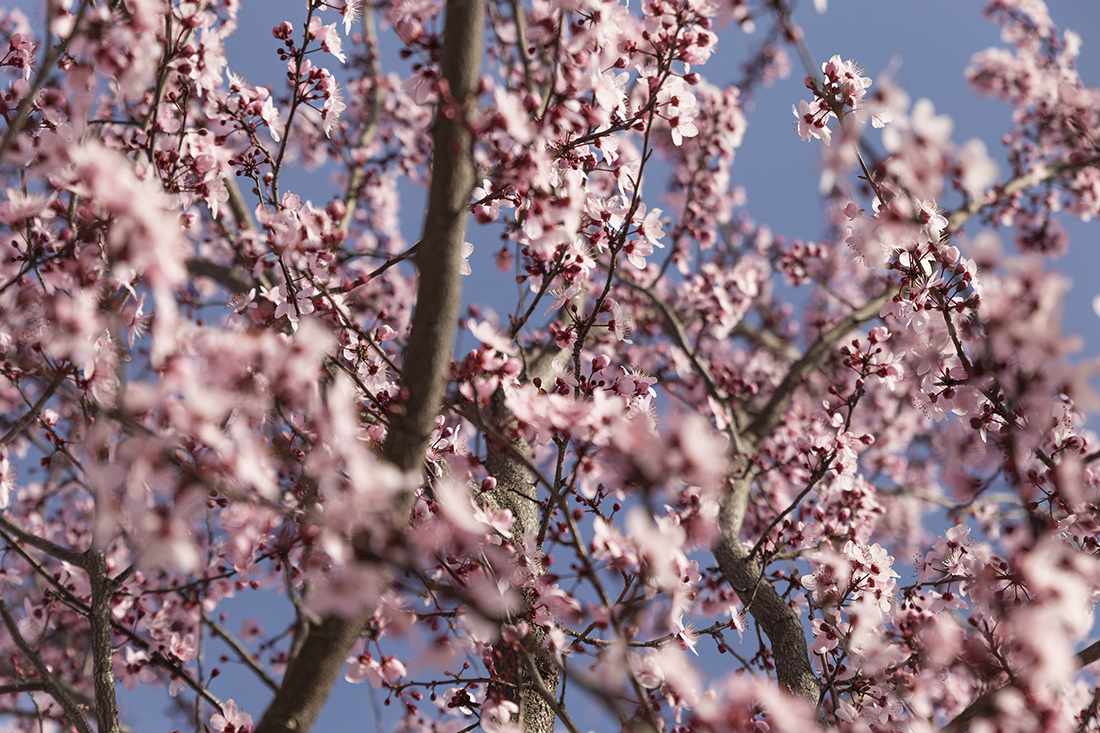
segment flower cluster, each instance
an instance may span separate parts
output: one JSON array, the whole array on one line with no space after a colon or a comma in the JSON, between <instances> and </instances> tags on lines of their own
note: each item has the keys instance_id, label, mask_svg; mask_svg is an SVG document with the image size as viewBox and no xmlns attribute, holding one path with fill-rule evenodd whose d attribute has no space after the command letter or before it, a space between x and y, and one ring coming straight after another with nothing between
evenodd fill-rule
<instances>
[{"instance_id":1,"label":"flower cluster","mask_svg":"<svg viewBox=\"0 0 1100 733\"><path fill-rule=\"evenodd\" d=\"M799 137L803 140L817 139L825 143L830 143L832 133L829 126L830 119L839 119L859 109L872 80L862 75L862 70L851 60L844 60L837 54L821 65L822 78L807 77L806 86L813 94L813 99L809 101L802 100L792 110L796 119L796 127Z\"/></svg>"},{"instance_id":2,"label":"flower cluster","mask_svg":"<svg viewBox=\"0 0 1100 733\"><path fill-rule=\"evenodd\" d=\"M230 733L312 730L333 686L358 683L378 699L376 728L414 733L530 733L597 728L681 733L934 731L1085 732L1100 725L1088 664L1098 659L1093 607L1100 589L1100 447L1095 346L1062 329L1064 310L1082 300L1056 259L1073 249L1069 220L1100 216L1100 91L1082 78L1081 35L1060 30L1043 0L987 0L984 14L1001 31L1001 46L974 55L967 80L1011 110L1003 138L961 140L939 101L911 99L889 72L871 79L841 55L816 66L790 3L698 0L476 2L308 0L262 35L271 72L248 79L231 51L249 29L240 0L48 0L41 28L16 9L0 13L0 661L0 717L13 733L136 727L132 705L168 713L143 727ZM799 137L821 140L824 224L811 242L749 213L749 172L737 169L757 88L787 75L803 59L811 96L794 108ZM720 77L729 21L762 37L736 81ZM257 683L272 693L265 710L250 691Z\"/></svg>"}]
</instances>

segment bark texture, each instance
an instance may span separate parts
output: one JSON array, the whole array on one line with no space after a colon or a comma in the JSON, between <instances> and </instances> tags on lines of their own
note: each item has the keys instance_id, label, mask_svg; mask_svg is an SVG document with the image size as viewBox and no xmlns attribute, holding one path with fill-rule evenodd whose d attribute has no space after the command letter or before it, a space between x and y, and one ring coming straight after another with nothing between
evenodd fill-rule
<instances>
[{"instance_id":1,"label":"bark texture","mask_svg":"<svg viewBox=\"0 0 1100 733\"><path fill-rule=\"evenodd\" d=\"M472 141L465 121L475 102L480 72L485 8L484 0L447 0L441 67L449 92L441 101L433 130L433 158L428 207L416 260L419 275L416 302L410 334L403 360L403 384L409 396L402 411L393 416L383 451L384 458L407 472L421 469L427 443L442 401L460 306L462 247L465 237L468 199L476 178L470 150ZM355 618L329 617L306 629L299 650L288 666L284 679L256 729L256 733L303 733L313 726L367 617Z\"/></svg>"},{"instance_id":2,"label":"bark texture","mask_svg":"<svg viewBox=\"0 0 1100 733\"><path fill-rule=\"evenodd\" d=\"M105 557L101 552L93 550L88 553L87 567L91 588L91 607L90 611L91 639L97 726L98 733L121 733L119 714L112 660L113 655L111 601L114 586L108 574Z\"/></svg>"},{"instance_id":3,"label":"bark texture","mask_svg":"<svg viewBox=\"0 0 1100 733\"><path fill-rule=\"evenodd\" d=\"M741 437L741 452L733 458L727 494L723 500L719 517L719 536L712 549L720 570L769 639L780 685L793 694L803 697L816 706L820 695L820 685L813 672L800 614L789 606L764 576L765 568L742 543L740 536L753 479L752 467L749 458L758 443L771 432L783 417L794 394L809 374L821 364L832 348L856 328L876 316L889 297L890 289L886 290L821 333L802 356L794 361L780 384Z\"/></svg>"},{"instance_id":4,"label":"bark texture","mask_svg":"<svg viewBox=\"0 0 1100 733\"><path fill-rule=\"evenodd\" d=\"M734 464L734 477L730 482L730 489L722 503L719 518L720 534L713 548L713 553L725 579L730 584L769 639L780 685L793 694L803 697L814 705L818 702L820 688L811 666L802 622L798 613L790 607L763 575L763 569L757 560L749 556L749 552L741 542L740 535L752 479L746 460L740 457Z\"/></svg>"},{"instance_id":5,"label":"bark texture","mask_svg":"<svg viewBox=\"0 0 1100 733\"><path fill-rule=\"evenodd\" d=\"M531 541L538 533L542 510L540 502L534 500L537 494L536 478L525 462L533 460L533 453L525 440L515 434L515 420L505 406L503 393L499 388L493 398L492 418L497 431L509 442L489 441L487 469L498 482L489 499L499 507L510 509L514 518L512 533L516 542ZM508 684L491 686L493 693L516 703L520 707L519 722L524 733L553 733L556 717L554 709L540 693L525 654L500 641L494 648L496 679ZM559 666L545 651L546 630L533 624L526 642L526 652L532 659L546 690L554 695L559 679ZM549 348L528 369L527 378L547 380L555 350ZM540 547L530 547L527 554L535 561L533 571L537 576L546 572ZM528 616L533 599L529 593L524 598Z\"/></svg>"}]
</instances>

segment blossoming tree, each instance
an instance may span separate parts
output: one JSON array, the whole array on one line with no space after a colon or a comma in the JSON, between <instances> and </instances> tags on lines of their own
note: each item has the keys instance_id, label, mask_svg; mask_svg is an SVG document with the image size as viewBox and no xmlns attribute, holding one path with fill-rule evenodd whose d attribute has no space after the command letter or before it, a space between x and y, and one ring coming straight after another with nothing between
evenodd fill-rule
<instances>
[{"instance_id":1,"label":"blossoming tree","mask_svg":"<svg viewBox=\"0 0 1100 733\"><path fill-rule=\"evenodd\" d=\"M8 731L128 731L123 686L168 705L177 731L309 732L336 684L370 684L393 705L385 726L400 731L576 732L598 725L630 732L1100 731L1100 693L1087 667L1100 657L1091 603L1100 589L1100 449L1086 423L1100 406L1089 386L1098 369L1059 328L1066 284L1047 259L1069 246L1060 218L1100 215L1100 95L1075 70L1081 38L1056 28L1042 0L988 0L985 11L1004 43L975 55L967 74L976 93L1002 99L1013 112L1000 167L982 141L954 141L949 122L885 76L873 80L842 54L815 61L787 0L509 0L310 0L272 30L286 85L268 90L232 73L223 46L236 29L239 0L43 0L43 29L17 10L0 11L3 80L0 223L0 715ZM747 216L729 182L753 90L789 73L801 63L807 92L793 104L790 145L820 145L826 222L820 242L788 241ZM474 247L499 234L498 267L520 287L508 313L496 317L461 292ZM705 73L716 44L755 24L759 46L735 84ZM410 179L427 187L420 240L402 240L398 183ZM335 176L342 193L327 199L287 187L288 169L305 166ZM279 629L225 610L275 599L288 619ZM254 677L267 699L255 707L219 672L232 664ZM394 33L401 58L383 57L379 39Z\"/></svg>"}]
</instances>

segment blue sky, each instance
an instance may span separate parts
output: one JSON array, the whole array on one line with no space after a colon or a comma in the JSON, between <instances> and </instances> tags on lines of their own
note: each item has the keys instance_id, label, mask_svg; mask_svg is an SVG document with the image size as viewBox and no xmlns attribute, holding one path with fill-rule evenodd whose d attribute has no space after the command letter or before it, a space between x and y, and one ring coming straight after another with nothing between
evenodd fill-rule
<instances>
[{"instance_id":1,"label":"blue sky","mask_svg":"<svg viewBox=\"0 0 1100 733\"><path fill-rule=\"evenodd\" d=\"M914 101L925 96L933 101L938 113L952 116L956 142L980 137L994 156L999 155L998 138L1010 128L1010 109L1001 103L976 97L963 75L973 53L1000 42L997 28L980 17L982 3L964 0L921 0L917 2L884 2L880 0L831 0L828 14L818 16L805 1L796 12L806 31L809 46L819 62L834 52L856 59L873 78L893 65L896 79ZM819 146L798 140L793 128L790 105L806 95L797 64L790 78L757 92L747 113L748 130L733 167L733 184L743 186L748 194L747 209L758 221L770 224L777 234L811 240L825 232L819 190ZM260 28L257 32L240 31L228 48L231 66L255 83L278 84L282 69L273 61L275 42L266 30L284 17L294 20L302 4L299 0L243 0L241 29ZM1100 320L1091 309L1091 300L1100 289L1093 278L1079 276L1100 266L1096 226L1067 220L1071 241L1070 254L1052 264L1061 271L1078 275L1067 301L1066 328L1083 336L1090 354L1100 353ZM477 246L473 261L474 274L466 280L465 301L507 312L514 303L515 290L510 273L500 273L490 260L498 245L497 228L473 226L467 238ZM1055 0L1049 4L1056 23L1082 33L1085 41L1080 63L1085 82L1100 84L1100 3L1077 0ZM365 721L375 720L368 688L343 685L336 690L317 728L332 733L373 730ZM740 62L759 44L760 31L749 36L732 27L721 30L718 54L699 70L713 83L729 83L740 76ZM410 186L404 190L402 229L408 242L416 241L422 221L422 192ZM288 179L300 193L318 202L331 190L321 171ZM579 722L607 731L594 707L583 704L574 711ZM387 71L403 69L391 38L384 38L384 66ZM704 654L709 674L719 674L725 657ZM663 187L659 171L647 189L658 195ZM265 695L261 694L243 696L248 703L262 703ZM709 640L702 640L700 648L714 646ZM279 603L273 597L260 603ZM246 600L239 607L252 609Z\"/></svg>"},{"instance_id":2,"label":"blue sky","mask_svg":"<svg viewBox=\"0 0 1100 733\"><path fill-rule=\"evenodd\" d=\"M965 83L964 72L972 53L1000 42L996 28L980 17L981 3L974 0L924 0L905 2L877 0L831 0L828 14L818 16L804 0L795 13L805 28L810 48L819 61L835 52L855 59L874 77L895 63L895 78L914 100L928 96L939 113L952 116L956 142L978 137L997 155L999 137L1010 128L1010 111L1005 105L976 97ZM748 132L734 164L734 183L747 189L747 211L781 235L812 240L824 232L818 188L818 145L800 142L793 129L790 105L806 95L797 66L789 79L757 92L748 111ZM300 25L303 0L242 0L241 28L228 46L230 68L250 81L279 89L285 68L275 55L277 44L269 29L284 19ZM1092 274L1100 270L1096 225L1065 221L1071 240L1070 254L1052 262L1052 266L1076 278L1067 300L1064 327L1084 338L1086 354L1100 354L1100 320L1090 306L1100 287ZM498 245L496 228L473 228L468 238L475 244L474 275L466 280L466 301L506 310L514 303L515 287L510 273L499 273L490 260ZM1052 14L1059 27L1075 29L1085 40L1079 67L1087 83L1100 86L1100 3L1093 0L1048 0ZM372 702L368 686L339 686L316 729L328 733L374 731L374 708L381 705L381 696ZM740 61L759 44L760 31L749 36L732 27L720 30L719 52L700 70L712 83L728 83L740 76ZM287 616L286 602L269 593L248 593L227 604L233 629L245 615L257 615L268 631L275 631ZM172 730L173 726L162 713L163 696L124 695L126 721L141 733ZM247 708L258 714L267 698L265 690L230 662L213 688L221 697L235 697ZM284 187L318 203L326 201L335 189L325 170L306 173L296 170L284 178ZM403 189L402 228L409 243L417 239L421 222L423 194L409 185ZM392 38L386 35L383 63L387 71L403 69ZM28 0L7 3L27 10L34 20L41 16L40 2ZM597 724L581 710L580 721ZM659 179L650 190L659 193Z\"/></svg>"},{"instance_id":3,"label":"blue sky","mask_svg":"<svg viewBox=\"0 0 1100 733\"><path fill-rule=\"evenodd\" d=\"M889 68L913 101L927 96L934 103L937 113L951 115L957 143L979 137L996 159L1000 157L999 137L1010 129L1012 111L1003 103L975 96L966 82L964 72L974 52L1000 43L998 28L981 17L982 2L975 0L924 0L906 2L875 0L831 0L828 12L819 16L806 0L796 4L796 17L804 27L809 46L818 62L835 53L855 59L874 78ZM769 224L778 235L811 240L824 234L819 185L819 145L800 142L794 133L790 106L805 95L801 69L792 53L793 72L789 78L756 92L747 113L748 130L733 167L733 184L744 187L748 194L746 209L758 222ZM242 0L240 27L227 48L231 68L252 82L278 89L285 69L275 58L277 43L268 31L284 18L300 24L302 0ZM1100 348L1100 322L1090 305L1100 287L1081 275L1100 263L1095 240L1098 230L1092 225L1064 219L1072 241L1070 254L1051 263L1055 268L1077 278L1066 302L1066 327ZM498 273L490 258L499 246L496 227L472 227L468 238L478 247L474 257L474 275L466 281L466 301L506 311L514 305L515 289L510 273ZM1079 64L1085 83L1100 85L1100 3L1089 0L1048 0L1056 25L1077 31L1085 40ZM729 83L740 77L740 63L759 45L763 21L755 33L746 35L733 26L719 29L718 53L698 70L713 84ZM296 172L286 177L287 185L318 203L335 191L327 171ZM409 243L417 240L421 223L423 195L419 188L409 185L402 188L402 230ZM396 56L397 44L391 33L382 33L384 71L405 71L406 65ZM652 205L660 206L661 169L648 179Z\"/></svg>"}]
</instances>

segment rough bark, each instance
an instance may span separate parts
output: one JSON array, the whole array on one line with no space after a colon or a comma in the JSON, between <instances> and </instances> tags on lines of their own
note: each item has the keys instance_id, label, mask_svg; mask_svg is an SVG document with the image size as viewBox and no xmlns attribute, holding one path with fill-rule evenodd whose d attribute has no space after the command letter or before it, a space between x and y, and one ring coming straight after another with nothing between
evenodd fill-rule
<instances>
[{"instance_id":1,"label":"rough bark","mask_svg":"<svg viewBox=\"0 0 1100 733\"><path fill-rule=\"evenodd\" d=\"M514 517L512 532L516 542L531 541L540 528L541 504L533 499L537 493L536 477L519 457L532 461L533 453L526 441L519 437L511 437L507 446L490 440L487 464L488 471L498 482L490 497L497 506L509 509ZM554 733L556 713L548 700L543 696L523 654L506 643L500 642L493 649L496 678L508 684L491 686L493 693L516 703L520 707L519 722L524 733ZM559 682L559 666L545 652L546 630L532 623L532 630L526 641L526 648L533 659L545 691L553 694ZM500 435L513 436L515 421L505 406L503 392L499 389L493 398L492 418ZM555 350L550 349L543 353L528 369L527 379L547 379ZM535 562L533 572L539 576L545 571L540 547L529 547L527 554ZM533 600L527 595L524 600L528 608Z\"/></svg>"},{"instance_id":2,"label":"rough bark","mask_svg":"<svg viewBox=\"0 0 1100 733\"><path fill-rule=\"evenodd\" d=\"M111 599L113 592L113 584L108 574L104 555L100 552L93 550L87 554L87 568L91 589L90 623L91 627L91 642L97 727L98 733L121 733L118 705L112 663L113 650L112 633Z\"/></svg>"},{"instance_id":3,"label":"rough bark","mask_svg":"<svg viewBox=\"0 0 1100 733\"><path fill-rule=\"evenodd\" d=\"M720 535L712 549L721 571L770 640L780 683L784 688L817 704L821 687L812 672L801 617L788 606L762 574L764 569L741 543L740 532L751 487L751 475L746 454L778 425L797 390L809 374L818 367L831 350L853 330L875 318L890 296L891 289L886 290L821 333L802 356L794 361L782 381L741 437L749 443L735 459L728 492L723 501L719 519ZM1042 167L1012 179L996 189L1002 193L1014 193L1062 175L1097 164L1100 159L1091 158ZM992 197L984 196L948 215L950 232L955 232L988 205ZM978 699L943 730L950 733L962 733L989 703L989 695Z\"/></svg>"},{"instance_id":4,"label":"rough bark","mask_svg":"<svg viewBox=\"0 0 1100 733\"><path fill-rule=\"evenodd\" d=\"M462 247L465 237L468 198L474 184L475 172L470 152L471 138L465 119L475 103L479 79L485 7L484 0L447 0L441 66L454 107L443 100L433 128L433 159L429 201L416 262L419 274L417 296L412 325L403 360L403 385L410 395L402 410L393 416L382 456L407 472L420 469L435 418L439 411L452 352L460 303ZM307 629L298 654L291 661L278 691L256 729L256 733L302 732L311 730L367 617L354 618L330 617Z\"/></svg>"},{"instance_id":5,"label":"rough bark","mask_svg":"<svg viewBox=\"0 0 1100 733\"><path fill-rule=\"evenodd\" d=\"M762 574L764 569L757 560L749 556L749 552L740 540L740 531L743 521L752 479L747 460L742 457L735 461L730 488L722 503L719 518L720 534L713 548L713 553L725 579L730 584L769 639L780 685L793 694L803 697L814 705L818 703L820 688L811 666L802 622L798 612L791 608Z\"/></svg>"},{"instance_id":6,"label":"rough bark","mask_svg":"<svg viewBox=\"0 0 1100 733\"><path fill-rule=\"evenodd\" d=\"M762 569L759 562L750 558L740 543L720 542L714 553L722 572L769 639L780 685L791 693L806 699L816 706L820 693L819 685L811 667L801 618L776 591L769 581L761 578Z\"/></svg>"}]
</instances>

